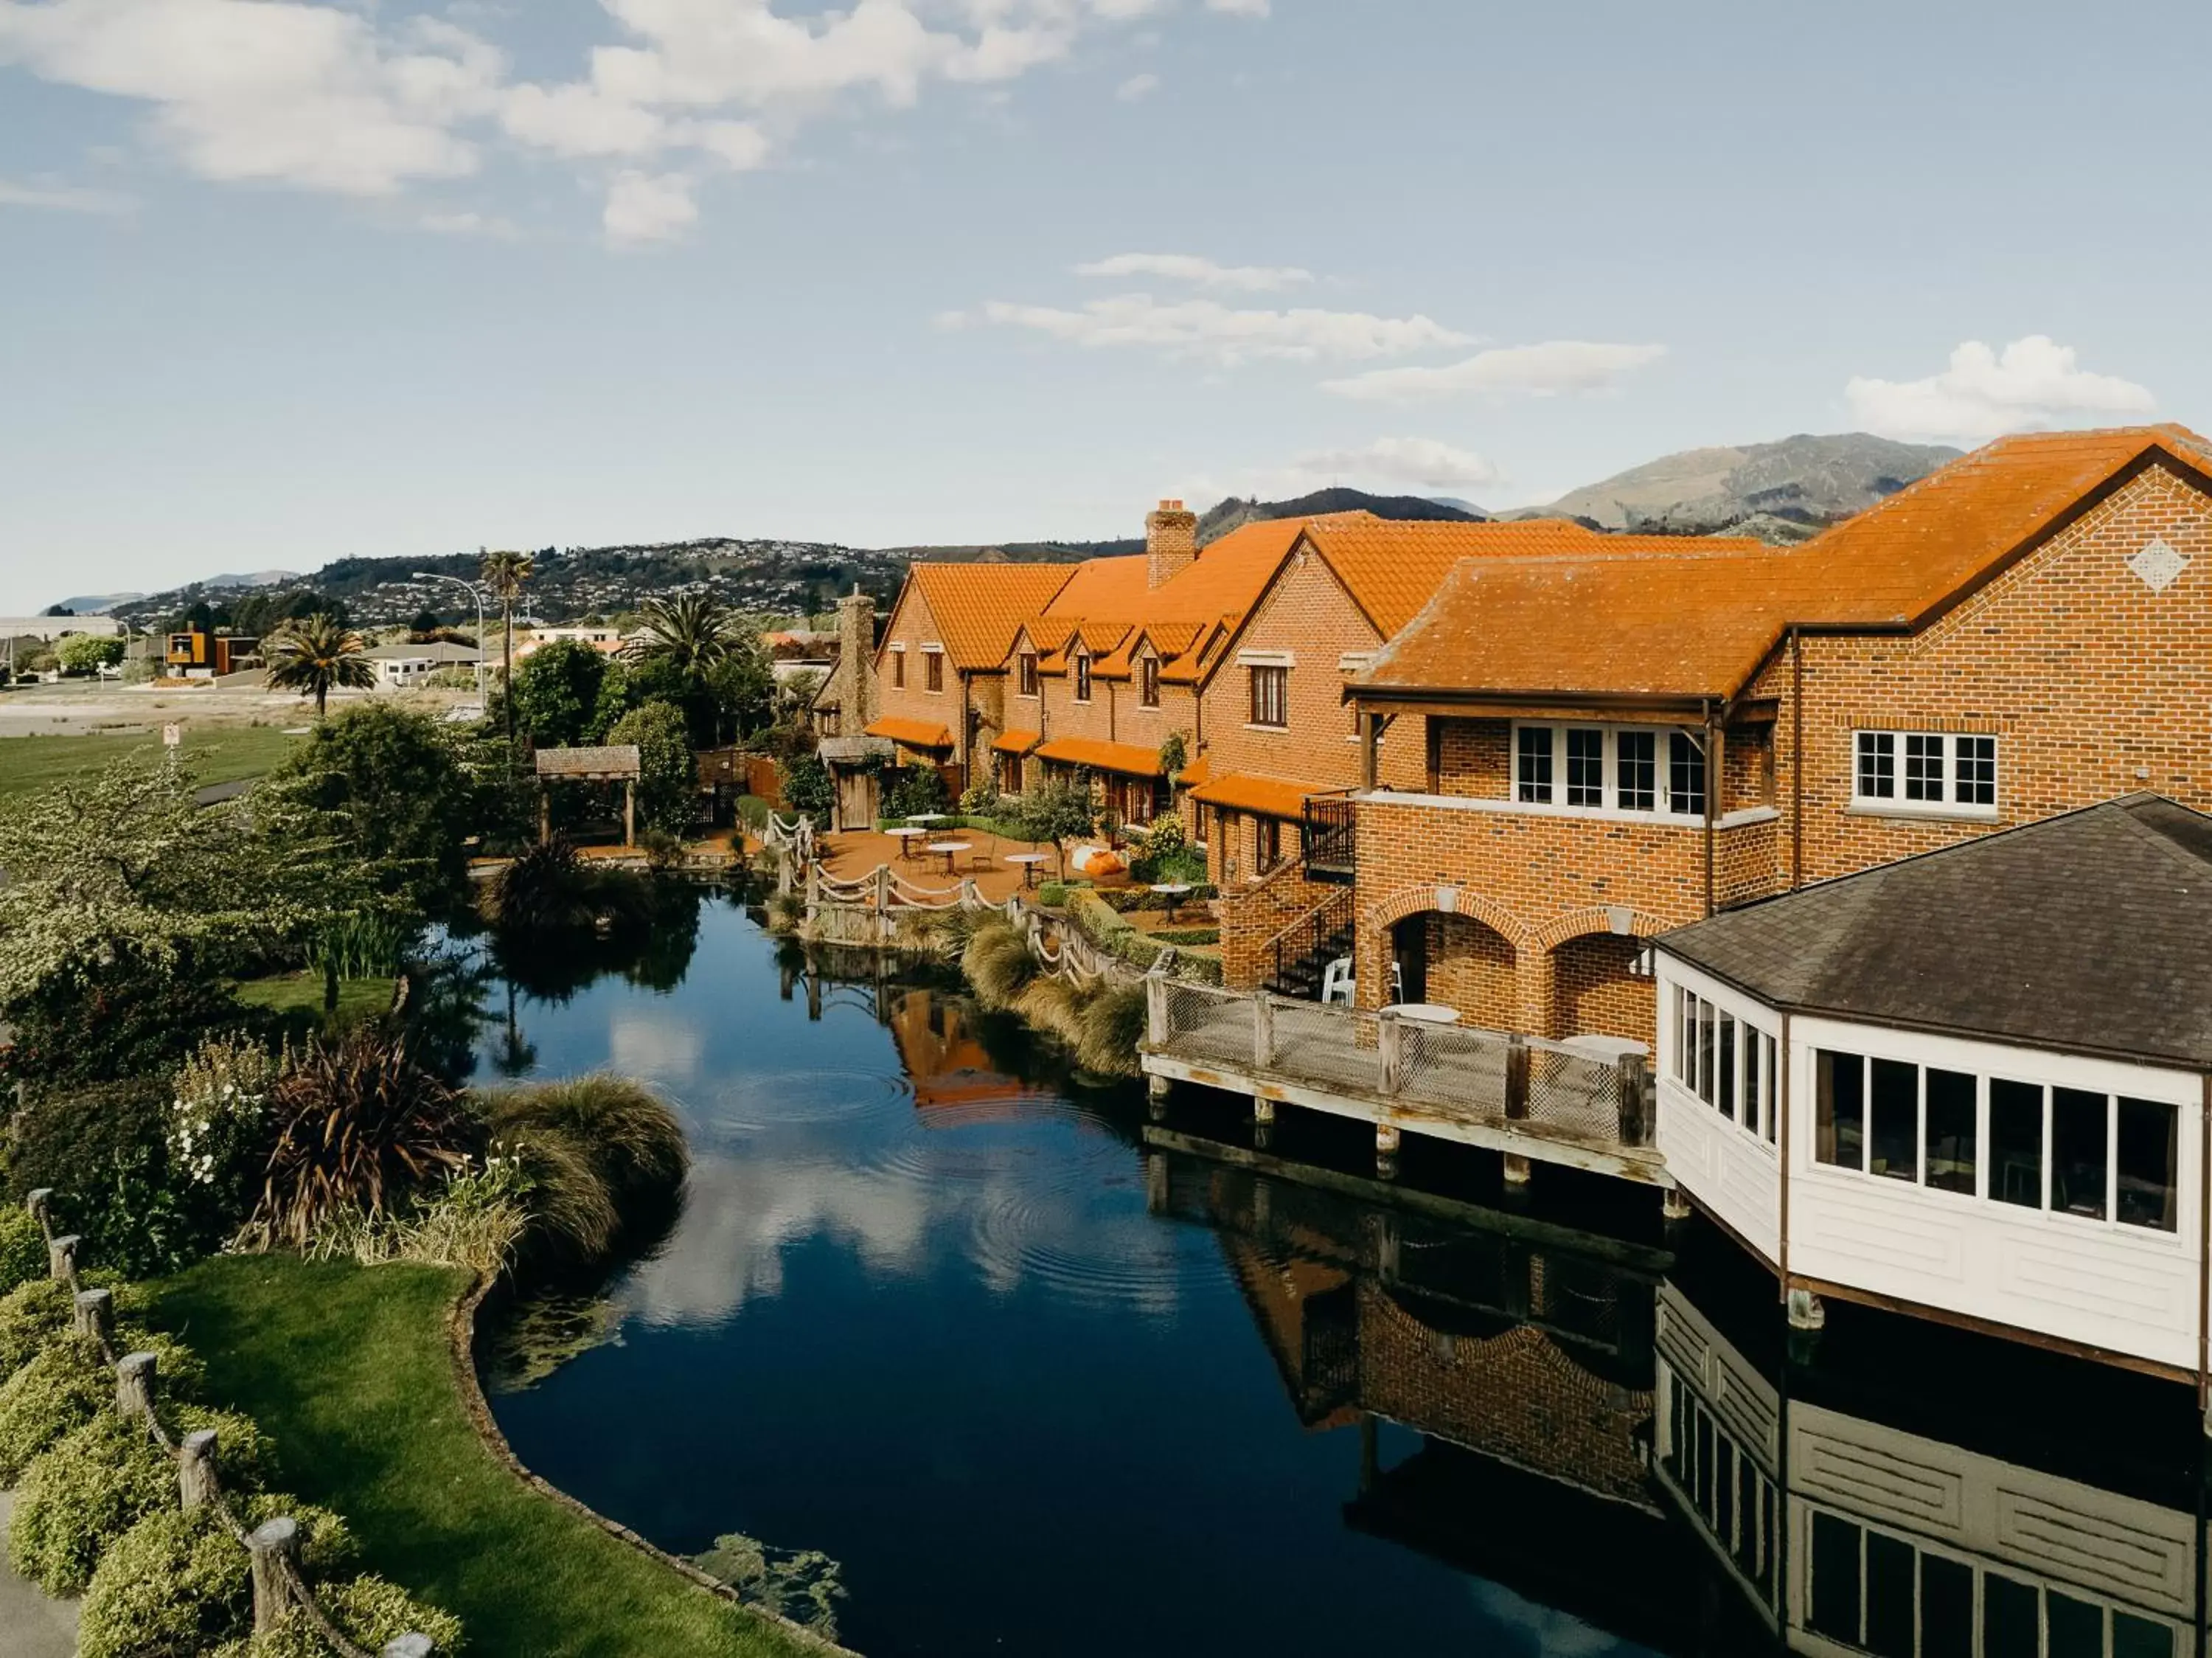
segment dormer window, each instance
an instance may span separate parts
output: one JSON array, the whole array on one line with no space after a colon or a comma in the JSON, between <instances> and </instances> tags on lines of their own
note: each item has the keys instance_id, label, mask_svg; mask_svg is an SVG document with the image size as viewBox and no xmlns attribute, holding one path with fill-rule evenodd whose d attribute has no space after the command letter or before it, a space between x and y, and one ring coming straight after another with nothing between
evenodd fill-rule
<instances>
[{"instance_id":1,"label":"dormer window","mask_svg":"<svg viewBox=\"0 0 2212 1658\"><path fill-rule=\"evenodd\" d=\"M1148 655L1140 659L1138 670L1139 706L1157 709L1160 704L1160 665L1158 658Z\"/></svg>"},{"instance_id":2,"label":"dormer window","mask_svg":"<svg viewBox=\"0 0 2212 1658\"><path fill-rule=\"evenodd\" d=\"M1087 654L1079 652L1073 657L1074 700L1079 703L1089 703L1091 699L1091 660Z\"/></svg>"},{"instance_id":3,"label":"dormer window","mask_svg":"<svg viewBox=\"0 0 2212 1658\"><path fill-rule=\"evenodd\" d=\"M1039 695L1038 657L1034 651L1024 651L1018 656L1018 688L1019 696L1034 698Z\"/></svg>"}]
</instances>

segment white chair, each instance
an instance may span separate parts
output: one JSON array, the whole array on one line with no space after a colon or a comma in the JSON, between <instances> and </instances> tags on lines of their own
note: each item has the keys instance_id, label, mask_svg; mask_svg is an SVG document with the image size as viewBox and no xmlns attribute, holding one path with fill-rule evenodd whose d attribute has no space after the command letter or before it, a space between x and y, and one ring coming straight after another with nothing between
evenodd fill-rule
<instances>
[{"instance_id":1,"label":"white chair","mask_svg":"<svg viewBox=\"0 0 2212 1658\"><path fill-rule=\"evenodd\" d=\"M1348 955L1332 960L1325 967L1321 1000L1325 1004L1338 1003L1350 1007L1354 1002L1355 984L1353 959Z\"/></svg>"},{"instance_id":2,"label":"white chair","mask_svg":"<svg viewBox=\"0 0 2212 1658\"><path fill-rule=\"evenodd\" d=\"M1402 1003L1405 1000L1403 975L1401 965L1395 960L1390 964L1389 980L1390 985L1389 1003L1393 1005Z\"/></svg>"}]
</instances>

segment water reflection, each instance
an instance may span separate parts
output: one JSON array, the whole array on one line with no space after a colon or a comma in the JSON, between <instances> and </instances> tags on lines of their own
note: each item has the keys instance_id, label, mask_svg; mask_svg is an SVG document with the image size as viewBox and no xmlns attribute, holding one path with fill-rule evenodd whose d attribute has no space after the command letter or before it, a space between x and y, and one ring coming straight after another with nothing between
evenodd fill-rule
<instances>
[{"instance_id":1,"label":"water reflection","mask_svg":"<svg viewBox=\"0 0 2212 1658\"><path fill-rule=\"evenodd\" d=\"M1202 1100L1153 1125L1133 1095L1084 1088L1012 1022L980 1014L949 984L778 946L726 905L705 904L676 983L615 971L521 1003L479 1039L487 1060L519 1029L551 1072L612 1063L654 1078L684 1109L696 1161L683 1215L658 1253L617 1275L597 1308L552 1309L536 1386L497 1403L523 1457L605 1511L682 1552L732 1531L826 1551L846 1564L845 1637L870 1654L1051 1653L1844 1653L2178 1658L2203 1649L2196 1436L2166 1393L2130 1393L2136 1381L1842 1314L1817 1352L1790 1352L1771 1289L1714 1238L1615 1235L1572 1212L1467 1201L1495 1177L1439 1163L1425 1192L1377 1187L1364 1146L1285 1123L1266 1153Z\"/></svg>"}]
</instances>

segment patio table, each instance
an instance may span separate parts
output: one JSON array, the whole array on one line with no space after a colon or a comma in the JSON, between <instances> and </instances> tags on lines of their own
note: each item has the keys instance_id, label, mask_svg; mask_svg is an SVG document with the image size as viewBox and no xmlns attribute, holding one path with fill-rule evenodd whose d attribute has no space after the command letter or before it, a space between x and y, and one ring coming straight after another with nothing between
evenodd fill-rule
<instances>
[{"instance_id":1,"label":"patio table","mask_svg":"<svg viewBox=\"0 0 2212 1658\"><path fill-rule=\"evenodd\" d=\"M955 859L958 854L971 850L972 843L965 841L930 842L924 849L932 853L942 853L945 860L945 872L948 876L957 875Z\"/></svg>"}]
</instances>

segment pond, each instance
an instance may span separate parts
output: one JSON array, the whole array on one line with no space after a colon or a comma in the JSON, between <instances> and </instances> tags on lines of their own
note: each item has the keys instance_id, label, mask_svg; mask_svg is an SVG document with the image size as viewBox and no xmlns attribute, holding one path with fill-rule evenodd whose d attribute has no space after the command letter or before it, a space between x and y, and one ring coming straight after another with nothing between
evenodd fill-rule
<instances>
[{"instance_id":1,"label":"pond","mask_svg":"<svg viewBox=\"0 0 2212 1658\"><path fill-rule=\"evenodd\" d=\"M1164 1130L1149 1122L1141 1089L1085 1085L1009 1021L981 1015L952 984L811 962L714 895L644 970L551 985L527 973L480 1047L482 1070L558 1076L605 1066L649 1079L681 1107L696 1159L682 1215L654 1254L619 1273L574 1353L493 1400L516 1452L537 1472L675 1553L696 1554L732 1532L842 1562L841 1638L868 1655L1575 1654L1751 1651L1793 1618L1782 1588L1821 1563L1820 1596L1797 1609L1849 1645L1884 1651L1900 1580L1910 1626L1916 1593L1880 1539L1929 1531L1787 1468L1815 1395L1859 1442L1919 1470L2026 1466L2013 1442L1962 1447L2018 1417L2045 1508L2195 1540L2197 1441L2183 1390L2106 1376L1941 1332L1831 1326L1818 1366L1784 1348L1778 1314L1723 1240L1674 1232L1602 1189L1504 1207L1479 1164L1406 1159L1413 1198L1376 1186L1354 1141L1285 1123L1255 1161L1250 1131L1226 1107L1178 1099ZM2009 1561L2014 1577L2101 1610L2102 1653L2199 1651L2202 1601ZM1930 1409L1919 1381L1978 1366L2018 1410ZM2141 1430L2063 1466L2081 1422L2035 1417L2072 1399ZM1860 1527L1848 1617L1837 1524ZM1902 1428L1868 1402L1893 1394L1917 1411Z\"/></svg>"}]
</instances>

